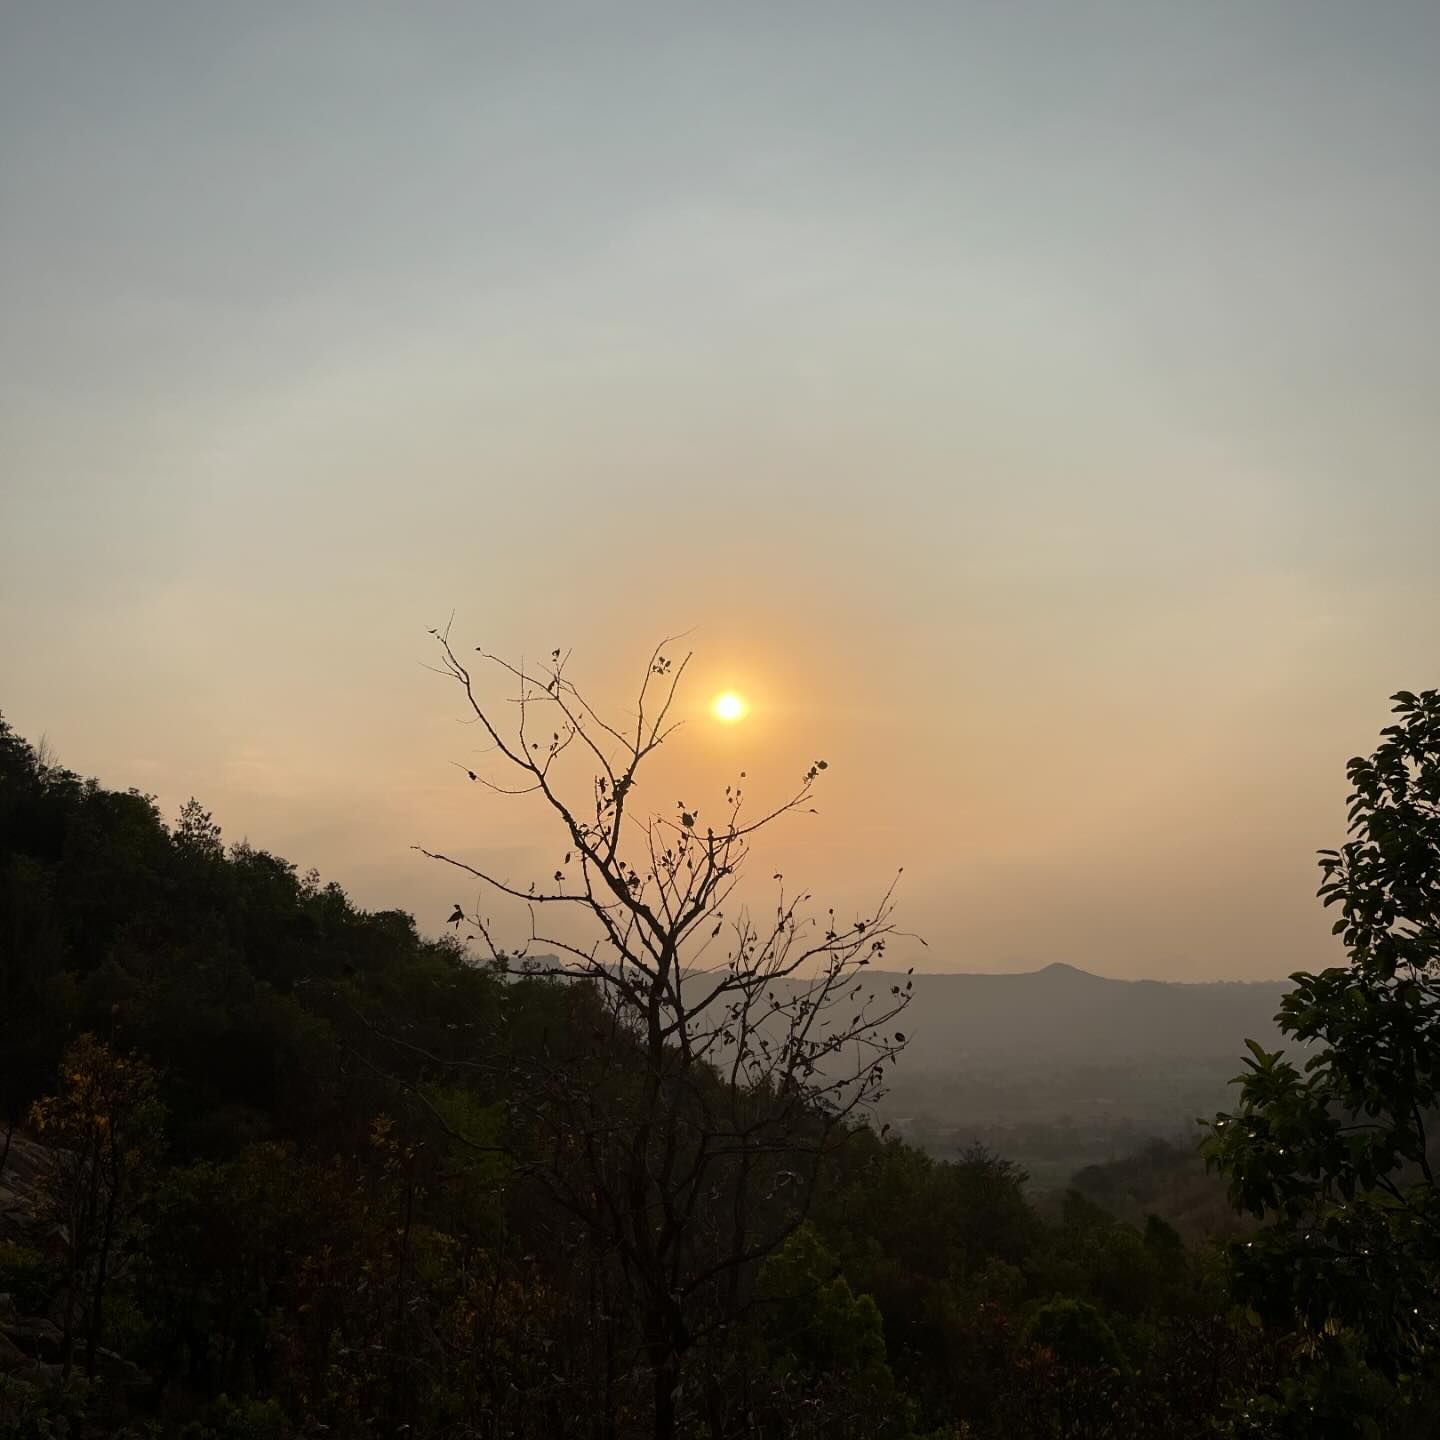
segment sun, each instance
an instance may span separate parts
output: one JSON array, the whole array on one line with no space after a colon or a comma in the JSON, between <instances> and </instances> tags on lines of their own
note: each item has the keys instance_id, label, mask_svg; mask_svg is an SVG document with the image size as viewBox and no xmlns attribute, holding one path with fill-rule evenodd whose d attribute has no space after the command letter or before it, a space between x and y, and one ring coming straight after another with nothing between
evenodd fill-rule
<instances>
[{"instance_id":1,"label":"sun","mask_svg":"<svg viewBox=\"0 0 1440 1440\"><path fill-rule=\"evenodd\" d=\"M722 722L733 723L744 717L749 707L739 694L733 691L727 691L716 696L711 705L712 714Z\"/></svg>"}]
</instances>

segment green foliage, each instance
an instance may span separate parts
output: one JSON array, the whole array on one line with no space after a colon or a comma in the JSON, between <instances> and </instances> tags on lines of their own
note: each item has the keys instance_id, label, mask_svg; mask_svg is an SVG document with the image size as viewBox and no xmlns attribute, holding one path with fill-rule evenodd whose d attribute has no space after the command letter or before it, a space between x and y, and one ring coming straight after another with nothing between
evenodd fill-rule
<instances>
[{"instance_id":1,"label":"green foliage","mask_svg":"<svg viewBox=\"0 0 1440 1440\"><path fill-rule=\"evenodd\" d=\"M176 1440L288 1440L296 1432L278 1401L248 1398L234 1399L222 1393L206 1410L203 1416L186 1424Z\"/></svg>"},{"instance_id":2,"label":"green foliage","mask_svg":"<svg viewBox=\"0 0 1440 1440\"><path fill-rule=\"evenodd\" d=\"M9 1295L20 1313L31 1314L43 1307L46 1297L54 1287L56 1276L56 1264L40 1250L11 1240L0 1240L0 1294Z\"/></svg>"},{"instance_id":3,"label":"green foliage","mask_svg":"<svg viewBox=\"0 0 1440 1440\"><path fill-rule=\"evenodd\" d=\"M1109 1368L1119 1370L1126 1368L1126 1359L1118 1341L1099 1309L1089 1302L1067 1297L1046 1302L1034 1311L1024 1327L1023 1338L1027 1344L1050 1351L1061 1363L1077 1366Z\"/></svg>"},{"instance_id":4,"label":"green foliage","mask_svg":"<svg viewBox=\"0 0 1440 1440\"><path fill-rule=\"evenodd\" d=\"M0 1374L0 1440L80 1440L91 1432L87 1420L91 1396L85 1382L78 1380L66 1382L50 1379L28 1379L16 1374Z\"/></svg>"},{"instance_id":5,"label":"green foliage","mask_svg":"<svg viewBox=\"0 0 1440 1440\"><path fill-rule=\"evenodd\" d=\"M1440 1197L1432 1170L1433 1147L1427 1130L1440 1100L1440 691L1395 695L1396 723L1387 727L1376 753L1349 763L1349 839L1339 850L1321 851L1321 898L1340 912L1333 928L1348 951L1348 965L1293 976L1294 987L1284 998L1278 1023L1298 1047L1295 1060L1251 1042L1237 1111L1216 1116L1208 1146L1209 1161L1228 1176L1233 1203L1267 1223L1234 1251L1239 1291L1271 1325L1299 1327L1303 1358L1315 1373L1271 1402L1287 1412L1312 1404L1334 1377L1367 1365L1404 1390L1434 1385L1440 1314ZM1331 1406L1338 1435L1364 1432L1363 1393L1389 1393L1366 1382ZM1341 1350L1356 1364L1337 1365Z\"/></svg>"},{"instance_id":6,"label":"green foliage","mask_svg":"<svg viewBox=\"0 0 1440 1440\"><path fill-rule=\"evenodd\" d=\"M798 1366L815 1376L841 1372L855 1385L890 1388L882 1315L871 1296L856 1296L811 1224L804 1224L766 1262L759 1276L758 1293L762 1308L762 1333L781 1367Z\"/></svg>"}]
</instances>

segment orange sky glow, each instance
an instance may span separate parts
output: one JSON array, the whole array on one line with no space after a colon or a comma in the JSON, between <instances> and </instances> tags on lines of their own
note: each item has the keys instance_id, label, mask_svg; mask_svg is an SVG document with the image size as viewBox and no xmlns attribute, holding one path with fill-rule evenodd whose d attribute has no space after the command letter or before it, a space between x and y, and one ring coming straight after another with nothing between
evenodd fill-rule
<instances>
[{"instance_id":1,"label":"orange sky glow","mask_svg":"<svg viewBox=\"0 0 1440 1440\"><path fill-rule=\"evenodd\" d=\"M0 709L74 769L155 794L167 816L195 794L225 827L435 931L463 892L411 846L465 854L525 883L550 872L556 840L532 806L473 787L460 768L489 763L452 690L432 672L432 625L515 660L573 650L569 674L622 717L658 639L692 653L675 734L644 788L657 809L715 805L741 770L757 806L825 758L815 813L788 817L754 860L842 910L866 905L903 865L899 920L930 943L897 942L896 960L936 969L1026 969L1061 960L1117 976L1264 978L1333 961L1313 853L1343 837L1346 758L1372 746L1392 691L1438 683L1440 611L1436 302L1438 10L1424 6L1174 6L1135 3L777 7L360 7L306 6L25 8L0 47L0 304ZM728 692L744 703L732 724L711 709Z\"/></svg>"}]
</instances>

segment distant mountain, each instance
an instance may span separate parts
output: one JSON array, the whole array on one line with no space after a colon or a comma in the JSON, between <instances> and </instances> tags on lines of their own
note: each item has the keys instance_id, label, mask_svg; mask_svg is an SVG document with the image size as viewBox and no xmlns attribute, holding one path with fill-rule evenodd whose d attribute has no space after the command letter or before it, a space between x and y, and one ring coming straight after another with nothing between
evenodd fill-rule
<instances>
[{"instance_id":1,"label":"distant mountain","mask_svg":"<svg viewBox=\"0 0 1440 1440\"><path fill-rule=\"evenodd\" d=\"M1270 1046L1279 1039L1273 1020L1289 981L1188 983L1104 978L1062 962L1031 972L1008 974L966 973L915 973L913 999L904 1024L911 1041L902 1063L906 1071L946 1071L1041 1064L1064 1065L1166 1060L1195 1060L1234 1056L1238 1071L1246 1037ZM876 971L871 978L880 994L907 977Z\"/></svg>"},{"instance_id":2,"label":"distant mountain","mask_svg":"<svg viewBox=\"0 0 1440 1440\"><path fill-rule=\"evenodd\" d=\"M910 1042L890 1077L882 1112L900 1134L938 1155L951 1156L978 1142L1024 1166L1038 1192L1064 1187L1077 1170L1129 1157L1153 1137L1163 1137L1195 1163L1196 1120L1234 1103L1229 1081L1242 1069L1247 1037L1271 1047L1283 1044L1273 1021L1289 982L1191 983L1111 980L1062 963L1018 974L915 974L914 998L902 1024ZM1222 1188L1212 1182L1190 1197L1212 1219L1225 1211ZM878 999L906 977L876 972L873 980Z\"/></svg>"}]
</instances>

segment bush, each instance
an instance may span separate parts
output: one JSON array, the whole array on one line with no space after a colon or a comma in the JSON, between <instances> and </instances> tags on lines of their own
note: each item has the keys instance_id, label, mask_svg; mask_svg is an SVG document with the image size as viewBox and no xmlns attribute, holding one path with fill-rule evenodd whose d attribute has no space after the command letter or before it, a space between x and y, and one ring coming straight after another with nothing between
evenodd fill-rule
<instances>
[{"instance_id":1,"label":"bush","mask_svg":"<svg viewBox=\"0 0 1440 1440\"><path fill-rule=\"evenodd\" d=\"M40 1252L11 1241L0 1241L0 1293L12 1296L17 1312L23 1315L36 1313L44 1309L55 1279L54 1267Z\"/></svg>"},{"instance_id":2,"label":"bush","mask_svg":"<svg viewBox=\"0 0 1440 1440\"><path fill-rule=\"evenodd\" d=\"M1087 1302L1071 1298L1061 1298L1044 1303L1031 1316L1024 1329L1024 1338L1030 1345L1048 1350L1063 1364L1091 1368L1127 1369L1126 1358L1111 1328L1098 1309Z\"/></svg>"}]
</instances>

